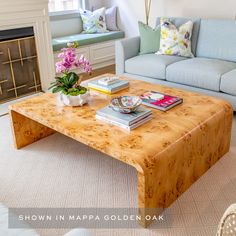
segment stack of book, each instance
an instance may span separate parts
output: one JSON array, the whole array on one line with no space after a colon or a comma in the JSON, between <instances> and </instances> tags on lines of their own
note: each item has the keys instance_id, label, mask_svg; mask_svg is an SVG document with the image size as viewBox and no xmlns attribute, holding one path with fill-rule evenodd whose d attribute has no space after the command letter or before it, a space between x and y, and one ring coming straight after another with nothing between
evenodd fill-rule
<instances>
[{"instance_id":1,"label":"stack of book","mask_svg":"<svg viewBox=\"0 0 236 236\"><path fill-rule=\"evenodd\" d=\"M178 97L168 95L153 91L150 91L140 96L140 97L142 100L142 104L162 111L166 111L182 103L183 101L183 99Z\"/></svg>"},{"instance_id":2,"label":"stack of book","mask_svg":"<svg viewBox=\"0 0 236 236\"><path fill-rule=\"evenodd\" d=\"M105 77L100 79L91 81L88 83L88 87L93 90L94 90L107 94L112 94L120 91L129 87L129 83L128 81L120 80L119 77Z\"/></svg>"},{"instance_id":3,"label":"stack of book","mask_svg":"<svg viewBox=\"0 0 236 236\"><path fill-rule=\"evenodd\" d=\"M115 125L128 131L130 131L136 128L152 119L152 111L143 107L139 107L136 111L129 114L124 114L114 111L110 106L106 106L106 107L96 112L96 119L111 124Z\"/></svg>"}]
</instances>

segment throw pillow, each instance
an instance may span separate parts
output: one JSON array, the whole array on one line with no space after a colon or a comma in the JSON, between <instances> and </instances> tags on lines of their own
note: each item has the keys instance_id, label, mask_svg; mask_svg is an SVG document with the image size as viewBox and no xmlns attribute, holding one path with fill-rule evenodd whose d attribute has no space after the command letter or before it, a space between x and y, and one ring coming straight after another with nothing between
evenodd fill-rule
<instances>
[{"instance_id":1,"label":"throw pillow","mask_svg":"<svg viewBox=\"0 0 236 236\"><path fill-rule=\"evenodd\" d=\"M88 10L84 10L80 9L80 13L83 23L83 27L84 33L92 34L93 33L102 33L107 32L107 30L105 18L105 8L101 8L101 9L96 10L93 12Z\"/></svg>"},{"instance_id":2,"label":"throw pillow","mask_svg":"<svg viewBox=\"0 0 236 236\"><path fill-rule=\"evenodd\" d=\"M167 19L162 18L160 22L161 22L161 33L160 44L160 48L157 54L168 55L173 55L185 57L193 57L193 55L191 51L191 39L193 26L193 22L189 21L179 27L179 29L172 23Z\"/></svg>"},{"instance_id":3,"label":"throw pillow","mask_svg":"<svg viewBox=\"0 0 236 236\"><path fill-rule=\"evenodd\" d=\"M106 16L105 14L106 20L107 29L111 31L119 31L119 28L117 26L117 8L115 5L114 7L108 8L106 11Z\"/></svg>"},{"instance_id":4,"label":"throw pillow","mask_svg":"<svg viewBox=\"0 0 236 236\"><path fill-rule=\"evenodd\" d=\"M139 24L140 40L140 54L145 54L154 53L158 51L160 46L160 27L158 27L155 29L154 29L147 25L141 22L137 23Z\"/></svg>"}]
</instances>

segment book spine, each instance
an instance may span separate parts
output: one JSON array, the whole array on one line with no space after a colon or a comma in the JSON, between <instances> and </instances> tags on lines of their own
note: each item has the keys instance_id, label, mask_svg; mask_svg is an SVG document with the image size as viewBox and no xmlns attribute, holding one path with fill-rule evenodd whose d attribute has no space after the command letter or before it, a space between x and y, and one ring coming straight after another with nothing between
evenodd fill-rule
<instances>
[{"instance_id":1,"label":"book spine","mask_svg":"<svg viewBox=\"0 0 236 236\"><path fill-rule=\"evenodd\" d=\"M130 125L130 126L140 121L141 120L145 119L146 118L152 114L151 110L150 112L147 113L137 118L128 124Z\"/></svg>"},{"instance_id":2,"label":"book spine","mask_svg":"<svg viewBox=\"0 0 236 236\"><path fill-rule=\"evenodd\" d=\"M129 87L129 84L128 83L122 84L118 86L113 88L109 88L108 86L103 86L98 84L88 83L88 87L90 87L95 89L99 89L101 90L111 92L109 93L116 92L125 88Z\"/></svg>"},{"instance_id":3,"label":"book spine","mask_svg":"<svg viewBox=\"0 0 236 236\"><path fill-rule=\"evenodd\" d=\"M104 117L105 119L114 120L112 121L120 123L127 126L129 126L130 125L128 121L123 120L117 117L111 116L108 114L100 113L100 111L97 111L97 115L101 117Z\"/></svg>"},{"instance_id":4,"label":"book spine","mask_svg":"<svg viewBox=\"0 0 236 236\"><path fill-rule=\"evenodd\" d=\"M131 130L130 127L125 125L118 122L113 121L104 117L102 117L98 115L96 115L96 119L107 123L110 124L111 124L126 130L129 131Z\"/></svg>"},{"instance_id":5,"label":"book spine","mask_svg":"<svg viewBox=\"0 0 236 236\"><path fill-rule=\"evenodd\" d=\"M130 130L132 130L140 126L145 123L146 123L152 119L153 117L154 116L150 115L149 116L140 121L136 123L131 126L130 125Z\"/></svg>"},{"instance_id":6,"label":"book spine","mask_svg":"<svg viewBox=\"0 0 236 236\"><path fill-rule=\"evenodd\" d=\"M89 86L87 87L92 90L93 90L106 94L111 95L112 93L108 91L97 88L96 88Z\"/></svg>"},{"instance_id":7,"label":"book spine","mask_svg":"<svg viewBox=\"0 0 236 236\"><path fill-rule=\"evenodd\" d=\"M165 111L165 108L161 107L151 104L150 103L142 102L142 104L147 106L150 107L151 107L158 110Z\"/></svg>"},{"instance_id":8,"label":"book spine","mask_svg":"<svg viewBox=\"0 0 236 236\"><path fill-rule=\"evenodd\" d=\"M127 88L129 88L129 85L124 85L126 86L121 86L111 90L112 93L115 93Z\"/></svg>"},{"instance_id":9,"label":"book spine","mask_svg":"<svg viewBox=\"0 0 236 236\"><path fill-rule=\"evenodd\" d=\"M95 84L89 83L88 82L88 87L91 88L98 90L109 92L111 93L111 89L108 88L108 87Z\"/></svg>"},{"instance_id":10,"label":"book spine","mask_svg":"<svg viewBox=\"0 0 236 236\"><path fill-rule=\"evenodd\" d=\"M99 111L97 111L97 115L98 115L107 119L112 120L116 122L118 122L125 125L130 126L131 126L136 123L143 119L144 119L152 114L152 112L151 111L136 118L131 121L129 121L122 119L118 117L113 116L108 114L103 113Z\"/></svg>"},{"instance_id":11,"label":"book spine","mask_svg":"<svg viewBox=\"0 0 236 236\"><path fill-rule=\"evenodd\" d=\"M182 103L183 101L183 99L180 99L180 100L171 105L170 105L167 107L163 107L159 106L144 102L142 102L142 104L156 109L162 111L167 111L176 106Z\"/></svg>"},{"instance_id":12,"label":"book spine","mask_svg":"<svg viewBox=\"0 0 236 236\"><path fill-rule=\"evenodd\" d=\"M88 89L89 87L90 89L98 91L109 95L113 94L127 88L129 87L119 88L120 89L110 91L102 89L92 86L88 85Z\"/></svg>"},{"instance_id":13,"label":"book spine","mask_svg":"<svg viewBox=\"0 0 236 236\"><path fill-rule=\"evenodd\" d=\"M183 100L179 100L179 101L169 106L164 110L167 111L177 106L178 105L183 103Z\"/></svg>"}]
</instances>

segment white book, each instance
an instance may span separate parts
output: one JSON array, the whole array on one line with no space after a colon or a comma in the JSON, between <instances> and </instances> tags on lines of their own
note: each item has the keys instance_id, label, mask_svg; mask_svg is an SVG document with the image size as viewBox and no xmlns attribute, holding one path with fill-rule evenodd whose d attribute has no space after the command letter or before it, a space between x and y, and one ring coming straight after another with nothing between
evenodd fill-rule
<instances>
[{"instance_id":1,"label":"white book","mask_svg":"<svg viewBox=\"0 0 236 236\"><path fill-rule=\"evenodd\" d=\"M96 114L109 120L112 120L125 125L128 126L130 126L139 121L143 119L152 114L152 111L142 106L138 107L135 112L133 112L129 114L125 114L115 111L108 105L108 106L96 111Z\"/></svg>"},{"instance_id":2,"label":"white book","mask_svg":"<svg viewBox=\"0 0 236 236\"><path fill-rule=\"evenodd\" d=\"M102 90L112 93L128 87L129 87L129 82L124 80L120 80L115 83L108 85L107 86L99 84L98 81L99 80L93 80L89 82L88 83L88 87L94 89Z\"/></svg>"},{"instance_id":3,"label":"white book","mask_svg":"<svg viewBox=\"0 0 236 236\"><path fill-rule=\"evenodd\" d=\"M125 125L121 123L117 122L113 120L108 119L99 115L96 115L96 119L100 121L101 121L117 126L128 131L130 131L149 121L152 119L152 115L149 116L137 122L130 126Z\"/></svg>"},{"instance_id":4,"label":"white book","mask_svg":"<svg viewBox=\"0 0 236 236\"><path fill-rule=\"evenodd\" d=\"M106 86L119 82L119 77L104 77L98 80L98 84L105 85Z\"/></svg>"}]
</instances>

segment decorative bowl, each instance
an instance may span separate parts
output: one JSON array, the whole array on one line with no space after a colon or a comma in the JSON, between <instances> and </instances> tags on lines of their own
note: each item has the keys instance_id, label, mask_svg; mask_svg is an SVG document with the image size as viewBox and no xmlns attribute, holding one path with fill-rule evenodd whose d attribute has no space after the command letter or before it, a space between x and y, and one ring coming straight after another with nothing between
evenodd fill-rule
<instances>
[{"instance_id":1,"label":"decorative bowl","mask_svg":"<svg viewBox=\"0 0 236 236\"><path fill-rule=\"evenodd\" d=\"M121 113L125 113L127 114L133 112L142 104L142 100L137 96L121 96L112 99L111 102L110 107L111 105L112 109Z\"/></svg>"}]
</instances>

